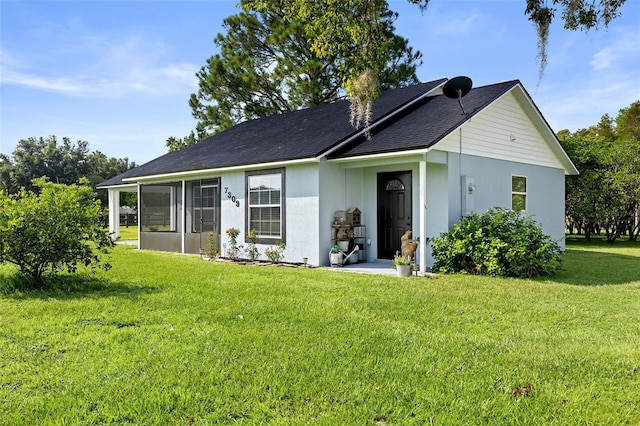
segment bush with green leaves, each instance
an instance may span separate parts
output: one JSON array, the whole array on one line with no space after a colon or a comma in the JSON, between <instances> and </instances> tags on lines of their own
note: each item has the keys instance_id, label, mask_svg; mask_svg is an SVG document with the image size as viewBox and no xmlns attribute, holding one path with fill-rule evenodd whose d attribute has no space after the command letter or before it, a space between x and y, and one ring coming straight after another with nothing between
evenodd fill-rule
<instances>
[{"instance_id":1,"label":"bush with green leaves","mask_svg":"<svg viewBox=\"0 0 640 426\"><path fill-rule=\"evenodd\" d=\"M245 250L246 254L251 261L257 260L260 256L259 250L256 245L258 240L258 235L256 229L252 229L246 234L247 247Z\"/></svg>"},{"instance_id":2,"label":"bush with green leaves","mask_svg":"<svg viewBox=\"0 0 640 426\"><path fill-rule=\"evenodd\" d=\"M265 249L265 254L269 261L276 264L280 262L284 257L284 251L286 247L285 243L281 242L277 242L275 246L270 246Z\"/></svg>"},{"instance_id":3,"label":"bush with green leaves","mask_svg":"<svg viewBox=\"0 0 640 426\"><path fill-rule=\"evenodd\" d=\"M473 214L462 219L450 232L441 234L432 241L435 262L433 268L434 272L451 273L462 272L477 275L528 278L543 275L551 275L557 271L561 262L561 249L558 243L542 233L541 227L532 219L518 212L498 208L494 208L481 215Z\"/></svg>"},{"instance_id":4,"label":"bush with green leaves","mask_svg":"<svg viewBox=\"0 0 640 426\"><path fill-rule=\"evenodd\" d=\"M43 284L43 277L47 274L54 275L62 269L74 274L79 264L94 268L99 267L108 269L110 265L102 261L100 253L107 253L113 244L109 234L102 223L100 202L96 200L94 191L87 185L88 181L81 179L80 184L68 185L51 183L42 178L34 180L34 186L37 192L22 189L19 193L10 195L0 190L0 263L8 262L17 265L21 273L35 286Z\"/></svg>"}]
</instances>

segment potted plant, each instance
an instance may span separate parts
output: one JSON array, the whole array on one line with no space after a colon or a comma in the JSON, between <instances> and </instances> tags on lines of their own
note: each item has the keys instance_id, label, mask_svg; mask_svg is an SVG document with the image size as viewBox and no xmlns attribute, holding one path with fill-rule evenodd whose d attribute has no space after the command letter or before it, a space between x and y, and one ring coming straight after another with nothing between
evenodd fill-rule
<instances>
[{"instance_id":1,"label":"potted plant","mask_svg":"<svg viewBox=\"0 0 640 426\"><path fill-rule=\"evenodd\" d=\"M411 263L411 259L407 257L402 256L398 254L396 254L393 259L392 263L393 267L397 271L397 275L402 277L406 277L410 276L412 272Z\"/></svg>"},{"instance_id":2,"label":"potted plant","mask_svg":"<svg viewBox=\"0 0 640 426\"><path fill-rule=\"evenodd\" d=\"M330 250L329 254L331 267L332 266L342 266L343 264L343 253L338 245L334 245Z\"/></svg>"}]
</instances>

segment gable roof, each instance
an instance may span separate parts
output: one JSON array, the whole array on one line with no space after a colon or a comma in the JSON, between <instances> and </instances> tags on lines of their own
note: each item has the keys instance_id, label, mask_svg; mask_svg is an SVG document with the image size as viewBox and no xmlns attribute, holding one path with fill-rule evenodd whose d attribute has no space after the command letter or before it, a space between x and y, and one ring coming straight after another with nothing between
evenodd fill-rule
<instances>
[{"instance_id":1,"label":"gable roof","mask_svg":"<svg viewBox=\"0 0 640 426\"><path fill-rule=\"evenodd\" d=\"M363 131L355 128L349 123L349 101L337 102L243 122L182 150L168 153L136 168L101 183L99 187L120 185L126 179L175 173L283 161L316 158L342 142ZM402 107L445 83L447 79L440 79L429 82L400 88L382 93L373 103L371 122L375 122L383 119Z\"/></svg>"},{"instance_id":2,"label":"gable roof","mask_svg":"<svg viewBox=\"0 0 640 426\"><path fill-rule=\"evenodd\" d=\"M243 122L183 150L166 154L136 168L101 183L98 187L119 186L138 179L176 175L194 174L200 171L297 161L316 161L322 157L335 160L369 155L428 149L507 93L517 88L526 109L537 119L539 128L544 138L564 165L566 173L577 174L577 170L562 148L557 138L519 81L515 80L474 88L462 99L466 114L462 114L459 103L436 91L448 80L441 79L388 91L375 100L372 108L371 127L372 138L368 140L363 135L364 129L354 129L348 121L349 111L349 101L343 101Z\"/></svg>"},{"instance_id":3,"label":"gable roof","mask_svg":"<svg viewBox=\"0 0 640 426\"><path fill-rule=\"evenodd\" d=\"M351 157L372 154L429 148L481 111L498 98L520 83L515 80L472 89L462 100L466 114L462 114L462 110L458 102L443 95L427 97L413 106L410 111L372 129L372 137L369 141L362 137L328 155L330 159Z\"/></svg>"},{"instance_id":4,"label":"gable roof","mask_svg":"<svg viewBox=\"0 0 640 426\"><path fill-rule=\"evenodd\" d=\"M576 175L580 173L562 147L559 140L519 80L513 80L472 89L462 100L464 106L465 114L456 100L448 98L442 94L426 97L415 103L404 114L400 114L372 128L372 137L369 141L362 137L328 154L330 160L352 159L389 153L402 153L403 151L426 152L457 129L509 93L514 95L539 134L568 175Z\"/></svg>"}]
</instances>

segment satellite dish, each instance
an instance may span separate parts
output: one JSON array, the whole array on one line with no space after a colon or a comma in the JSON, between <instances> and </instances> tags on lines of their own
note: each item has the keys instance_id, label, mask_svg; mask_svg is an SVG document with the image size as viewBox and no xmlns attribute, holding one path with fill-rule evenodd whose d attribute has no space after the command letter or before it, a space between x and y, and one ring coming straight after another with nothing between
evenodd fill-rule
<instances>
[{"instance_id":1,"label":"satellite dish","mask_svg":"<svg viewBox=\"0 0 640 426\"><path fill-rule=\"evenodd\" d=\"M444 95L448 97L453 99L457 99L459 103L462 110L462 114L466 116L466 112L462 103L462 98L469 93L472 87L472 81L469 77L463 76L459 76L451 79L446 82L443 87L443 91Z\"/></svg>"}]
</instances>

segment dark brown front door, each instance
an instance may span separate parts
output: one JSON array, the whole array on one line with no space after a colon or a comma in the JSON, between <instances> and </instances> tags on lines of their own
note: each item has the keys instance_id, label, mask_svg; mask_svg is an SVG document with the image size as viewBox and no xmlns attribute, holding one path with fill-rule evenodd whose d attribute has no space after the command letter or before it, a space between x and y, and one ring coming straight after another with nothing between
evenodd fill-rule
<instances>
[{"instance_id":1,"label":"dark brown front door","mask_svg":"<svg viewBox=\"0 0 640 426\"><path fill-rule=\"evenodd\" d=\"M379 173L377 178L378 194L378 258L385 259L392 259L396 252L400 251L401 243L400 237L408 230L412 229L411 214L412 210L411 189L411 181L412 175L411 171L401 171L403 172Z\"/></svg>"}]
</instances>

